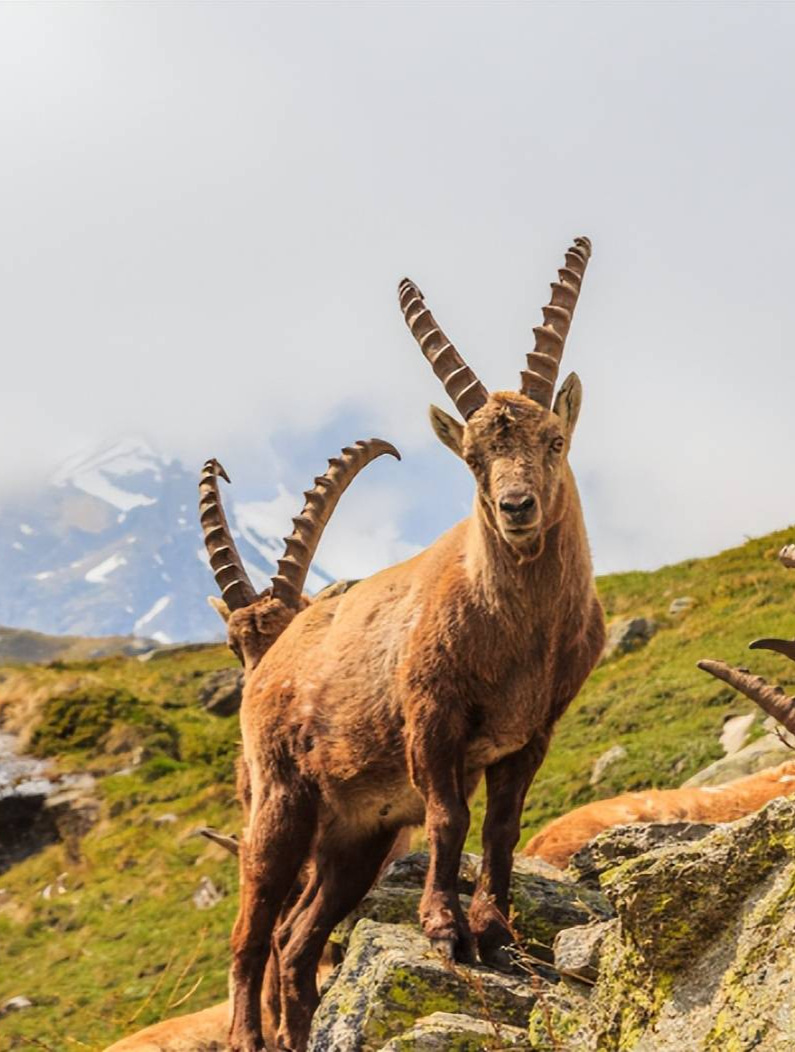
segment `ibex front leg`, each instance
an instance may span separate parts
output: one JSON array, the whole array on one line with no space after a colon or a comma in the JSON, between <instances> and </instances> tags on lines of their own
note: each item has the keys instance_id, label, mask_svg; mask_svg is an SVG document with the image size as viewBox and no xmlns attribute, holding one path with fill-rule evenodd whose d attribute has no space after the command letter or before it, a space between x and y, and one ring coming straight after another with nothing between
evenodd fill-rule
<instances>
[{"instance_id":1,"label":"ibex front leg","mask_svg":"<svg viewBox=\"0 0 795 1052\"><path fill-rule=\"evenodd\" d=\"M430 853L430 863L420 907L420 920L424 931L434 947L451 959L470 962L474 959L471 934L459 900L457 884L462 850L469 826L469 814L463 777L464 747L450 727L442 727L437 720L423 726L420 719L409 743L409 762L412 781L424 798L426 810L426 829Z\"/></svg>"},{"instance_id":2,"label":"ibex front leg","mask_svg":"<svg viewBox=\"0 0 795 1052\"><path fill-rule=\"evenodd\" d=\"M508 947L512 944L513 938L506 922L509 909L509 891L514 849L519 838L521 813L528 788L546 753L546 738L539 735L518 752L505 757L486 770L487 808L482 833L483 855L482 872L476 888L469 914L471 929L476 939L480 958L485 963L502 970L510 970L513 964Z\"/></svg>"}]
</instances>

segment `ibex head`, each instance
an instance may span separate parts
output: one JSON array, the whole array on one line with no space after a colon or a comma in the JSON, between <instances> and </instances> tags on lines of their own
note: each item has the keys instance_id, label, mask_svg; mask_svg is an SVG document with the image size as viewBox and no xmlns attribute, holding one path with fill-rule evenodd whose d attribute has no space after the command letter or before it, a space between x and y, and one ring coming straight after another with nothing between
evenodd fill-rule
<instances>
[{"instance_id":1,"label":"ibex head","mask_svg":"<svg viewBox=\"0 0 795 1052\"><path fill-rule=\"evenodd\" d=\"M341 495L363 467L386 452L400 460L400 454L390 443L379 439L369 439L344 448L340 456L331 458L326 472L316 478L314 486L304 494L305 502L302 512L293 519L294 531L285 539L285 553L278 563L278 572L272 579L271 587L258 594L244 568L223 509L217 477L230 481L221 464L215 458L205 462L200 481L200 518L210 564L223 598L210 597L209 601L226 623L229 645L247 671L253 669L294 617L309 601L303 590L309 568L324 529Z\"/></svg>"},{"instance_id":2,"label":"ibex head","mask_svg":"<svg viewBox=\"0 0 795 1052\"><path fill-rule=\"evenodd\" d=\"M587 238L578 238L566 254L566 264L552 286L552 301L543 309L544 323L534 329L535 347L527 356L527 367L522 373L520 391L489 394L439 327L424 302L422 292L407 278L399 286L400 304L408 326L465 421L464 425L434 405L431 409L431 423L438 438L467 463L476 480L480 504L486 518L508 544L531 557L542 550L544 532L560 518L562 489L566 460L581 403L581 383L574 372L564 381L553 403L554 390L565 343L592 247Z\"/></svg>"}]
</instances>

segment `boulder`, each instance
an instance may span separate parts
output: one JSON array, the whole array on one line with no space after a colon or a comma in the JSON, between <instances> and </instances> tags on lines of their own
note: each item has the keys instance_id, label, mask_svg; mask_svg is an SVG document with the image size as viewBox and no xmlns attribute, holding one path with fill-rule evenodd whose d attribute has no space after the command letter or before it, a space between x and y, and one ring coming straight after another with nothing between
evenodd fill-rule
<instances>
[{"instance_id":1,"label":"boulder","mask_svg":"<svg viewBox=\"0 0 795 1052\"><path fill-rule=\"evenodd\" d=\"M752 712L745 714L727 717L724 721L720 737L720 742L726 755L736 754L745 744L749 733L756 719L756 713Z\"/></svg>"},{"instance_id":2,"label":"boulder","mask_svg":"<svg viewBox=\"0 0 795 1052\"><path fill-rule=\"evenodd\" d=\"M357 924L351 936L345 958L323 998L313 1020L308 1052L376 1052L392 1039L410 1030L418 1019L440 1012L470 1015L501 1025L524 1028L535 999L539 980L506 975L483 968L448 964L433 950L424 936L404 925L384 924L365 919Z\"/></svg>"},{"instance_id":3,"label":"boulder","mask_svg":"<svg viewBox=\"0 0 795 1052\"><path fill-rule=\"evenodd\" d=\"M590 841L572 856L568 870L569 876L580 884L594 888L599 887L602 875L629 860L666 845L685 843L700 839L716 828L711 824L680 822L676 823L637 823L612 827Z\"/></svg>"},{"instance_id":4,"label":"boulder","mask_svg":"<svg viewBox=\"0 0 795 1052\"><path fill-rule=\"evenodd\" d=\"M198 692L199 700L206 710L218 716L224 717L233 715L238 712L242 701L243 675L242 670L232 669L222 669L208 674L204 677Z\"/></svg>"},{"instance_id":5,"label":"boulder","mask_svg":"<svg viewBox=\"0 0 795 1052\"><path fill-rule=\"evenodd\" d=\"M669 616L677 616L693 608L696 604L696 600L692 597L688 596L674 598L669 607L668 612Z\"/></svg>"},{"instance_id":6,"label":"boulder","mask_svg":"<svg viewBox=\"0 0 795 1052\"><path fill-rule=\"evenodd\" d=\"M223 894L208 876L203 876L200 881L199 886L192 896L192 901L197 909L204 910L212 908L218 904L223 897Z\"/></svg>"},{"instance_id":7,"label":"boulder","mask_svg":"<svg viewBox=\"0 0 795 1052\"><path fill-rule=\"evenodd\" d=\"M788 748L773 732L752 742L733 754L724 757L716 761L684 782L682 787L710 786L723 784L744 776L756 773L766 768L776 766L787 760L792 759L792 749Z\"/></svg>"},{"instance_id":8,"label":"boulder","mask_svg":"<svg viewBox=\"0 0 795 1052\"><path fill-rule=\"evenodd\" d=\"M599 756L593 765L590 781L591 786L597 785L602 779L609 768L627 756L627 751L621 744L615 744Z\"/></svg>"},{"instance_id":9,"label":"boulder","mask_svg":"<svg viewBox=\"0 0 795 1052\"><path fill-rule=\"evenodd\" d=\"M653 620L642 617L613 621L607 628L607 638L603 656L603 660L617 654L624 654L644 646L653 636L657 630L657 625Z\"/></svg>"},{"instance_id":10,"label":"boulder","mask_svg":"<svg viewBox=\"0 0 795 1052\"><path fill-rule=\"evenodd\" d=\"M555 938L553 946L555 968L562 973L589 981L595 981L598 975L601 951L606 935L616 924L615 919L582 925L561 930Z\"/></svg>"},{"instance_id":11,"label":"boulder","mask_svg":"<svg viewBox=\"0 0 795 1052\"><path fill-rule=\"evenodd\" d=\"M589 1005L588 1039L577 1044L577 1052L706 1052L753 1049L759 1052L782 1052L792 1048L795 1019L795 800L781 797L749 817L723 825L698 841L661 847L621 865L602 881L619 917L603 942L600 974Z\"/></svg>"},{"instance_id":12,"label":"boulder","mask_svg":"<svg viewBox=\"0 0 795 1052\"><path fill-rule=\"evenodd\" d=\"M484 1052L491 1049L498 1050L514 1048L531 1050L531 1046L526 1030L465 1015L446 1012L436 1012L426 1018L420 1019L408 1030L387 1042L379 1052Z\"/></svg>"},{"instance_id":13,"label":"boulder","mask_svg":"<svg viewBox=\"0 0 795 1052\"><path fill-rule=\"evenodd\" d=\"M599 891L578 887L564 874L554 877L540 875L533 866L520 865L518 860L511 879L512 921L525 949L545 961L552 962L552 946L556 933L564 928L587 923L594 919L606 919L612 916L612 910L606 899ZM346 946L353 930L363 917L383 923L409 925L419 932L418 910L428 863L427 853L416 852L398 860L387 869L379 882L345 921L336 929L332 940L342 946ZM465 910L476 882L480 866L480 857L464 854L459 875L459 890ZM554 867L546 867L558 875Z\"/></svg>"}]
</instances>

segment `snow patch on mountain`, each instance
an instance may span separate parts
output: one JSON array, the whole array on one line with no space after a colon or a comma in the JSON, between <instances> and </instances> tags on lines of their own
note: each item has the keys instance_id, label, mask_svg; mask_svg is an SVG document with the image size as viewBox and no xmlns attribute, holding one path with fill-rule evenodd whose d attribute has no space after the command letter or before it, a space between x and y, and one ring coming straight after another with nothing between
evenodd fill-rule
<instances>
[{"instance_id":1,"label":"snow patch on mountain","mask_svg":"<svg viewBox=\"0 0 795 1052\"><path fill-rule=\"evenodd\" d=\"M126 565L127 561L125 557L117 554L116 553L90 570L84 575L86 581L95 584L103 584L109 575L122 566Z\"/></svg>"},{"instance_id":2,"label":"snow patch on mountain","mask_svg":"<svg viewBox=\"0 0 795 1052\"><path fill-rule=\"evenodd\" d=\"M134 634L141 634L144 627L152 621L161 613L166 609L171 601L171 595L167 595L159 597L147 612L137 619L134 624Z\"/></svg>"},{"instance_id":3,"label":"snow patch on mountain","mask_svg":"<svg viewBox=\"0 0 795 1052\"><path fill-rule=\"evenodd\" d=\"M141 439L125 439L67 461L40 493L0 507L0 565L5 566L0 589L0 622L45 632L88 635L140 633L164 642L223 638L223 627L206 602L207 594L218 594L203 542L197 507L199 469L188 471L179 462L159 455ZM230 526L248 574L257 592L268 588L284 550L283 536L292 530L291 517L299 513L304 499L281 485L272 500L230 502L227 509ZM308 576L307 591L316 592L333 579L317 565Z\"/></svg>"}]
</instances>

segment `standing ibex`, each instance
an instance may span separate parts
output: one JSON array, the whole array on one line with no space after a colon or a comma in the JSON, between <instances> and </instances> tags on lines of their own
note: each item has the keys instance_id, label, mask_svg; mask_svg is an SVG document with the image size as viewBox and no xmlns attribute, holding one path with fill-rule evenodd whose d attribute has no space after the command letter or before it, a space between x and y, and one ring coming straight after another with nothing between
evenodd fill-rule
<instances>
[{"instance_id":1,"label":"standing ibex","mask_svg":"<svg viewBox=\"0 0 795 1052\"><path fill-rule=\"evenodd\" d=\"M522 375L521 392L488 393L437 326L415 285L404 279L399 288L401 308L412 333L465 420L463 425L435 407L430 416L438 438L469 465L477 484L473 513L418 556L363 581L342 596L312 604L293 619L247 679L240 716L251 790L250 813L240 850L241 900L233 935L231 1047L238 1052L262 1050L260 993L275 926L300 874L302 894L276 930L265 993L268 1029L280 1049L304 1050L317 997L315 968L330 931L366 894L400 828L425 820L431 859L420 910L422 926L434 945L452 957L471 958L473 934L482 961L505 965L509 879L525 793L546 752L553 725L579 690L604 648L604 621L595 590L579 499L567 456L581 401L580 381L572 374L552 400L559 364L590 251L590 242L581 237L569 251ZM483 868L467 923L455 889L461 851L469 823L468 799L485 771L488 800L483 832Z\"/></svg>"}]
</instances>

